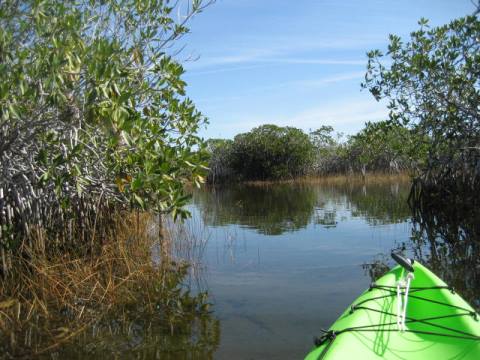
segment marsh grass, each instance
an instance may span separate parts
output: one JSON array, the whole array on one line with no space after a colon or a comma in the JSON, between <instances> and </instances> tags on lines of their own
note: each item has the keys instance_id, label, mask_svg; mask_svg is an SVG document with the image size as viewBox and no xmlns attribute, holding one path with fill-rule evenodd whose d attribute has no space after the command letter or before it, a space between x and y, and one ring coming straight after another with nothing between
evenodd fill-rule
<instances>
[{"instance_id":1,"label":"marsh grass","mask_svg":"<svg viewBox=\"0 0 480 360\"><path fill-rule=\"evenodd\" d=\"M380 184L391 183L392 181L403 182L411 182L411 176L407 173L395 173L393 174L381 172L374 172L368 173L364 176L360 174L342 175L314 176L306 176L292 179L256 181L244 182L249 185L260 186L267 186L275 184L323 184L327 185L346 184Z\"/></svg>"},{"instance_id":2,"label":"marsh grass","mask_svg":"<svg viewBox=\"0 0 480 360\"><path fill-rule=\"evenodd\" d=\"M190 285L194 284L197 290L207 288L206 280L204 282L205 265L203 260L206 246L212 235L210 230L198 216L193 216L181 223L173 221L171 217L165 217L162 223L163 233L166 239L169 239L168 243L170 247L170 256L174 259L187 261L189 265L188 280Z\"/></svg>"},{"instance_id":3,"label":"marsh grass","mask_svg":"<svg viewBox=\"0 0 480 360\"><path fill-rule=\"evenodd\" d=\"M130 213L116 216L112 232L96 254L86 252L81 249L76 251L49 253L42 249L23 246L22 257L13 258L15 265L0 285L0 358L31 357L57 352L69 347L79 339L103 337L107 334L112 334L111 328L123 329L121 333L129 338L132 328L157 328L156 335L166 334L173 335L178 331L190 334L192 330L192 323L209 314L206 292L198 292L194 295L182 285L188 270L188 263L172 257L166 249L171 249L172 238L152 231L152 227L161 231L150 214ZM160 259L152 260L152 248L160 243L162 250Z\"/></svg>"}]
</instances>

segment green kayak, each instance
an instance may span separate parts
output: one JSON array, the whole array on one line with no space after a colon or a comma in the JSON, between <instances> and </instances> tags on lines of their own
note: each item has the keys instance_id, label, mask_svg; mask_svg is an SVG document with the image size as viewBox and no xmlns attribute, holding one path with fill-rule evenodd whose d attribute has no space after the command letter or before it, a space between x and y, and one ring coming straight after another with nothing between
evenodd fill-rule
<instances>
[{"instance_id":1,"label":"green kayak","mask_svg":"<svg viewBox=\"0 0 480 360\"><path fill-rule=\"evenodd\" d=\"M429 270L417 262L392 254L394 258L400 265L395 267L374 283L337 319L328 331L323 331L322 335L315 341L316 345L304 360L337 359L398 359L421 360L430 359L438 360L445 359L480 359L480 320L474 309L451 288Z\"/></svg>"}]
</instances>

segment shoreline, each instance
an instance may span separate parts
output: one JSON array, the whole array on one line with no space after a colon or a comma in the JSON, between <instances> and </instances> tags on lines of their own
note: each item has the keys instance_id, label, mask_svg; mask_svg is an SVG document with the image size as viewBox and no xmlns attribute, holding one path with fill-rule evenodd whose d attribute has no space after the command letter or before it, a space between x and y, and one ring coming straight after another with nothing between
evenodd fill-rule
<instances>
[{"instance_id":1,"label":"shoreline","mask_svg":"<svg viewBox=\"0 0 480 360\"><path fill-rule=\"evenodd\" d=\"M364 177L360 174L321 175L308 175L287 179L265 180L250 180L233 182L213 183L206 183L205 188L218 187L223 187L243 185L252 186L265 186L281 184L323 184L327 185L337 183L363 183L370 184L390 182L395 181L404 183L405 182L411 182L413 178L408 172L404 172L396 174L380 173L373 172L375 173L367 173Z\"/></svg>"}]
</instances>

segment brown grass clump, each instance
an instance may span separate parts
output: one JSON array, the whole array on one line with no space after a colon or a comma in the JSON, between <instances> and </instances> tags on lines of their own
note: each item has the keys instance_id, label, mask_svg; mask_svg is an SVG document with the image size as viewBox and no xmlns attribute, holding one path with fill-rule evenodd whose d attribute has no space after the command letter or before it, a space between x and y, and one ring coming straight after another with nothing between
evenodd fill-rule
<instances>
[{"instance_id":1,"label":"brown grass clump","mask_svg":"<svg viewBox=\"0 0 480 360\"><path fill-rule=\"evenodd\" d=\"M120 214L115 221L115 237L104 243L96 254L88 254L80 248L78 252L67 251L51 254L41 249L23 248L22 257L13 260L16 265L0 285L0 352L4 358L37 356L55 351L93 327L100 328L108 327L109 322L131 324L133 320L141 318L155 319L165 330L173 333L180 321L189 321L202 312L207 312L206 294L191 295L181 287L181 283L186 274L187 263L173 261L168 254L168 244L171 240L159 236L159 226L149 214ZM155 252L159 248L164 250Z\"/></svg>"}]
</instances>

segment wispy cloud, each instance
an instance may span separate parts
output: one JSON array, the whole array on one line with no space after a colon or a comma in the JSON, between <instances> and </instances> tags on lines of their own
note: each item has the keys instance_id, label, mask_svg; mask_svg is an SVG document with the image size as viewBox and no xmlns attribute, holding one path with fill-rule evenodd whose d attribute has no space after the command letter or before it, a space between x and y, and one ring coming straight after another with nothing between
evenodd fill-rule
<instances>
[{"instance_id":1,"label":"wispy cloud","mask_svg":"<svg viewBox=\"0 0 480 360\"><path fill-rule=\"evenodd\" d=\"M352 80L361 80L365 74L365 71L359 71L355 72L350 72L337 74L317 79L300 80L288 83L298 87L306 87L313 88L322 87L326 85Z\"/></svg>"},{"instance_id":2,"label":"wispy cloud","mask_svg":"<svg viewBox=\"0 0 480 360\"><path fill-rule=\"evenodd\" d=\"M232 72L248 70L260 68L271 66L271 64L261 63L262 64L245 65L241 66L225 67L220 67L212 69L202 70L187 71L185 75L186 77L202 75L208 75L212 74L228 72Z\"/></svg>"},{"instance_id":3,"label":"wispy cloud","mask_svg":"<svg viewBox=\"0 0 480 360\"><path fill-rule=\"evenodd\" d=\"M225 104L239 101L246 102L253 96L258 94L267 93L274 96L275 94L274 90L281 90L287 88L291 90L295 89L300 90L309 90L321 88L330 85L347 81L356 80L361 81L365 73L364 71L352 72L340 73L329 76L313 79L296 80L292 81L278 82L270 85L258 86L247 90L243 92L238 92L234 95L228 96L212 97L196 99L196 104L215 106L215 104L225 107Z\"/></svg>"},{"instance_id":4,"label":"wispy cloud","mask_svg":"<svg viewBox=\"0 0 480 360\"><path fill-rule=\"evenodd\" d=\"M377 121L385 119L388 115L388 111L384 103L379 103L372 99L367 100L345 100L340 103L325 105L311 108L293 115L288 121L304 129L316 128L322 125L332 125L338 131L344 132L348 134L352 134L362 128L365 122L370 121Z\"/></svg>"},{"instance_id":5,"label":"wispy cloud","mask_svg":"<svg viewBox=\"0 0 480 360\"><path fill-rule=\"evenodd\" d=\"M306 58L265 58L251 59L238 57L238 58L231 57L221 58L211 58L201 64L197 67L194 62L186 65L188 70L186 76L209 75L219 73L240 71L258 68L283 65L329 65L352 66L363 66L366 64L366 60L347 59L343 60ZM252 65L232 66L230 65L241 64L252 63ZM213 65L218 65L212 69ZM205 70L201 69L208 68Z\"/></svg>"},{"instance_id":6,"label":"wispy cloud","mask_svg":"<svg viewBox=\"0 0 480 360\"><path fill-rule=\"evenodd\" d=\"M359 59L348 59L344 60L336 59L327 59L305 58L280 58L276 59L272 59L269 61L281 63L298 64L310 64L341 65L365 65L367 60Z\"/></svg>"},{"instance_id":7,"label":"wispy cloud","mask_svg":"<svg viewBox=\"0 0 480 360\"><path fill-rule=\"evenodd\" d=\"M378 37L358 37L352 36L348 38L324 39L301 39L294 37L256 37L249 40L245 38L235 41L228 45L221 46L210 51L206 50L203 53L207 55L200 56L198 60L186 64L186 67L190 70L202 69L210 67L221 67L244 64L256 64L260 63L269 64L315 64L338 65L364 65L366 60L360 59L346 59L327 57L323 58L318 56L318 52L326 50L331 51L342 51L355 49L359 49L363 52L370 48L378 45L384 43L385 39ZM316 57L311 57L312 53L317 53Z\"/></svg>"}]
</instances>

